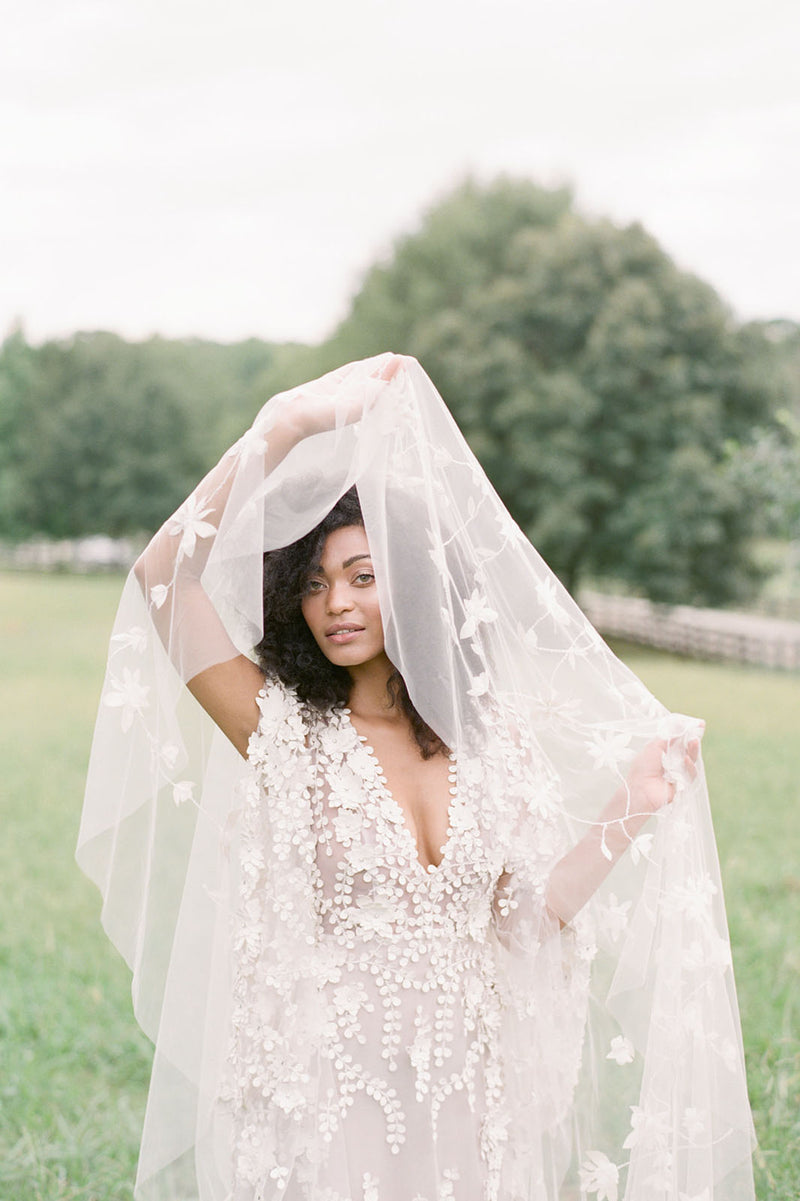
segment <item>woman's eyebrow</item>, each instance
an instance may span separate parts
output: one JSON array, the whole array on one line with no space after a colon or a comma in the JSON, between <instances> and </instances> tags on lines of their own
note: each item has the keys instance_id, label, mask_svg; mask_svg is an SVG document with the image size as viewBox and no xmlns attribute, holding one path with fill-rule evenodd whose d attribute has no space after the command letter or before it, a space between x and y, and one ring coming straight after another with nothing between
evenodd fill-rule
<instances>
[{"instance_id":1,"label":"woman's eyebrow","mask_svg":"<svg viewBox=\"0 0 800 1201\"><path fill-rule=\"evenodd\" d=\"M371 559L371 554L367 553L362 553L353 556L342 562L342 568L346 569L355 562L364 559ZM310 568L309 575L313 575L324 574L324 569L321 562Z\"/></svg>"}]
</instances>

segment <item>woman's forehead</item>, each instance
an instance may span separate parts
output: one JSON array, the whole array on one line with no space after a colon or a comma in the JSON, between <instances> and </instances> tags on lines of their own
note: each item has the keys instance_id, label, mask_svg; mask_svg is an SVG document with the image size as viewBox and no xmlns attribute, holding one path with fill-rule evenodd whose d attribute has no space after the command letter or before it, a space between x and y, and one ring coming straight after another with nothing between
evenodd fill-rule
<instances>
[{"instance_id":1,"label":"woman's forehead","mask_svg":"<svg viewBox=\"0 0 800 1201\"><path fill-rule=\"evenodd\" d=\"M320 564L327 569L338 569L348 566L356 557L360 559L370 557L370 550L364 526L355 525L338 528L327 535L320 552Z\"/></svg>"}]
</instances>

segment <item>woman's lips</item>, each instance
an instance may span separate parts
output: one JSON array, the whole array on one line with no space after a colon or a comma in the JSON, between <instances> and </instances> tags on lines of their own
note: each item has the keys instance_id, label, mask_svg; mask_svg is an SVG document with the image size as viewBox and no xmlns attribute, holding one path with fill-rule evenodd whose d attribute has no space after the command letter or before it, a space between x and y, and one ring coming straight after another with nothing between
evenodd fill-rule
<instances>
[{"instance_id":1,"label":"woman's lips","mask_svg":"<svg viewBox=\"0 0 800 1201\"><path fill-rule=\"evenodd\" d=\"M363 632L363 628L353 628L334 631L326 635L327 639L337 644L345 644L355 639L359 634Z\"/></svg>"}]
</instances>

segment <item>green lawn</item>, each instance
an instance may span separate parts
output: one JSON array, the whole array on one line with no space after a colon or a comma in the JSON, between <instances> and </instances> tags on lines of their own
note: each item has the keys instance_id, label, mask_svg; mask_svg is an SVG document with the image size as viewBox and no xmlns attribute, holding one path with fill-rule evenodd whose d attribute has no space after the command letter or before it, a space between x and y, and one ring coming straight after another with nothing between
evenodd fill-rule
<instances>
[{"instance_id":1,"label":"green lawn","mask_svg":"<svg viewBox=\"0 0 800 1201\"><path fill-rule=\"evenodd\" d=\"M2 647L0 751L3 763L0 916L0 1199L8 1201L129 1201L149 1072L150 1048L131 1016L129 974L100 929L98 896L73 863L87 755L112 618L121 587L120 579L0 576L0 639ZM752 669L694 663L626 647L616 648L667 706L707 719L704 746L729 915L748 1060L751 1095L760 1143L756 1164L759 1201L797 1201L800 1191L800 829L796 814L800 808L800 679Z\"/></svg>"}]
</instances>

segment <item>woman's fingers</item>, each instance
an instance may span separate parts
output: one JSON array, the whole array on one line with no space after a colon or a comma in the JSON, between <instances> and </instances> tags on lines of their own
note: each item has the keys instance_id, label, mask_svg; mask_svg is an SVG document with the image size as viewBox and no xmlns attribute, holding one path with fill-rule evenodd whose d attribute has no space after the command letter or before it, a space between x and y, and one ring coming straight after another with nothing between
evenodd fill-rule
<instances>
[{"instance_id":1,"label":"woman's fingers","mask_svg":"<svg viewBox=\"0 0 800 1201\"><path fill-rule=\"evenodd\" d=\"M700 737L694 737L681 747L681 739L656 740L652 745L661 752L660 773L668 791L668 803L672 801L679 790L681 778L686 782L692 782L697 776L697 762L700 751Z\"/></svg>"},{"instance_id":2,"label":"woman's fingers","mask_svg":"<svg viewBox=\"0 0 800 1201\"><path fill-rule=\"evenodd\" d=\"M381 370L379 377L387 381L391 381L403 365L403 356L399 355L393 354Z\"/></svg>"},{"instance_id":3,"label":"woman's fingers","mask_svg":"<svg viewBox=\"0 0 800 1201\"><path fill-rule=\"evenodd\" d=\"M697 774L697 770L696 763L698 758L700 747L700 743L699 739L694 739L689 742L684 762L687 773L690 779L694 779Z\"/></svg>"}]
</instances>

